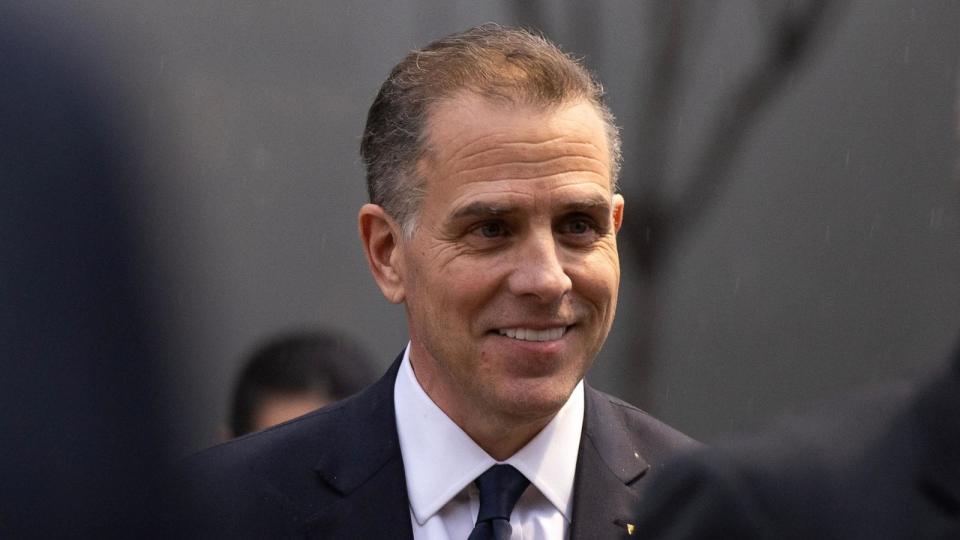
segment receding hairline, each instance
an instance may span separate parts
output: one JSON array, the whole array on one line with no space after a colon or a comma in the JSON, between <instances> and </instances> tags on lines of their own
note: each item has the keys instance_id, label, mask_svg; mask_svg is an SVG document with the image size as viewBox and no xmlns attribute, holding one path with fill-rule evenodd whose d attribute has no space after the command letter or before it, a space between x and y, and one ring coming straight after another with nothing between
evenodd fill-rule
<instances>
[{"instance_id":1,"label":"receding hairline","mask_svg":"<svg viewBox=\"0 0 960 540\"><path fill-rule=\"evenodd\" d=\"M515 101L489 97L470 90L461 90L447 97L435 100L428 108L421 143L421 151L416 160L416 172L421 183L425 183L424 171L420 168L425 165L425 160L435 151L436 147L443 145L444 141L436 141L436 121L443 108L453 106L461 110L475 103L506 111L529 111L546 116L556 114L564 110L580 106L588 106L593 113L603 137L603 147L593 143L582 143L591 145L606 154L606 166L610 179L612 191L616 191L613 184L615 183L614 173L615 163L613 134L609 132L609 124L605 118L602 106L594 102L586 95L560 101L544 103L533 101Z\"/></svg>"},{"instance_id":2,"label":"receding hairline","mask_svg":"<svg viewBox=\"0 0 960 540\"><path fill-rule=\"evenodd\" d=\"M544 112L578 102L590 103L602 122L612 191L619 191L620 153L621 142L613 114L603 97L603 86L579 59L561 50L559 46L535 30L488 23L438 39L423 47L409 52L391 71L370 108L361 144L361 155L367 170L367 181L370 201L381 206L400 223L408 235L415 227L426 184L421 165L434 131L431 125L435 110L441 104L454 100L465 90L496 104L510 107L531 106Z\"/></svg>"}]
</instances>

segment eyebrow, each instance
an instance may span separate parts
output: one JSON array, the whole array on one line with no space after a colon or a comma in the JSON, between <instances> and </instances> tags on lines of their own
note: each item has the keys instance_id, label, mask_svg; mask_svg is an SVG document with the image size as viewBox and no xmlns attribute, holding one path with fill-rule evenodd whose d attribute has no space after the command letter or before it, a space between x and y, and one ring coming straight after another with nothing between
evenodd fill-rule
<instances>
[{"instance_id":1,"label":"eyebrow","mask_svg":"<svg viewBox=\"0 0 960 540\"><path fill-rule=\"evenodd\" d=\"M455 220L473 217L487 217L508 215L519 211L518 205L479 201L475 201L456 210L450 217ZM601 196L591 196L586 198L568 202L560 207L565 212L588 211L598 209L609 210L613 204L610 198Z\"/></svg>"},{"instance_id":2,"label":"eyebrow","mask_svg":"<svg viewBox=\"0 0 960 540\"><path fill-rule=\"evenodd\" d=\"M475 201L455 211L451 217L454 219L460 219L470 217L495 216L510 214L517 211L516 205L504 204L479 201Z\"/></svg>"},{"instance_id":3,"label":"eyebrow","mask_svg":"<svg viewBox=\"0 0 960 540\"><path fill-rule=\"evenodd\" d=\"M612 197L592 196L585 199L571 201L561 207L567 212L576 211L587 211L599 208L608 211L612 208Z\"/></svg>"}]
</instances>

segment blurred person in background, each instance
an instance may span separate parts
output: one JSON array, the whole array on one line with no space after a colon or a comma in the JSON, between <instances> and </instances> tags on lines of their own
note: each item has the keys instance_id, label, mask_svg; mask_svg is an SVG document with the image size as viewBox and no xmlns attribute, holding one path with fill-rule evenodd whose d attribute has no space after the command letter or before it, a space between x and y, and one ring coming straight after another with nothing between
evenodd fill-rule
<instances>
[{"instance_id":1,"label":"blurred person in background","mask_svg":"<svg viewBox=\"0 0 960 540\"><path fill-rule=\"evenodd\" d=\"M282 423L354 394L373 382L376 378L368 355L360 346L343 336L323 330L284 334L271 339L257 348L244 364L236 380L230 406L229 422L224 439L237 437Z\"/></svg>"}]
</instances>

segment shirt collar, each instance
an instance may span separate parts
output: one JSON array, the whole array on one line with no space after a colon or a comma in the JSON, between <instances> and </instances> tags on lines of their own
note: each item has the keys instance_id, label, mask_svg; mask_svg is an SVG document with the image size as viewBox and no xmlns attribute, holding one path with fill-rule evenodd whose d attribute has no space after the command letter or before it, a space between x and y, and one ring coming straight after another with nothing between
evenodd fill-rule
<instances>
[{"instance_id":1,"label":"shirt collar","mask_svg":"<svg viewBox=\"0 0 960 540\"><path fill-rule=\"evenodd\" d=\"M421 526L478 476L497 462L482 449L432 401L419 384L410 364L408 343L396 381L394 394L397 428L405 472L408 495L414 517ZM569 522L572 516L573 484L583 422L584 404L583 382L580 381L565 404L550 422L524 447L504 462L515 466Z\"/></svg>"}]
</instances>

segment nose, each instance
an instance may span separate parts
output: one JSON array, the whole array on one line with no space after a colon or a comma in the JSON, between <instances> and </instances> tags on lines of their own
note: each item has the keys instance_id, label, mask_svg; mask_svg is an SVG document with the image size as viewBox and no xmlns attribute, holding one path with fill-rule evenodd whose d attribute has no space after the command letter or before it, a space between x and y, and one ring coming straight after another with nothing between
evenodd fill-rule
<instances>
[{"instance_id":1,"label":"nose","mask_svg":"<svg viewBox=\"0 0 960 540\"><path fill-rule=\"evenodd\" d=\"M558 300L572 289L572 281L564 267L558 247L552 233L544 233L530 238L519 246L515 256L515 266L508 280L508 286L511 293L521 297L534 297L544 303L551 303Z\"/></svg>"}]
</instances>

